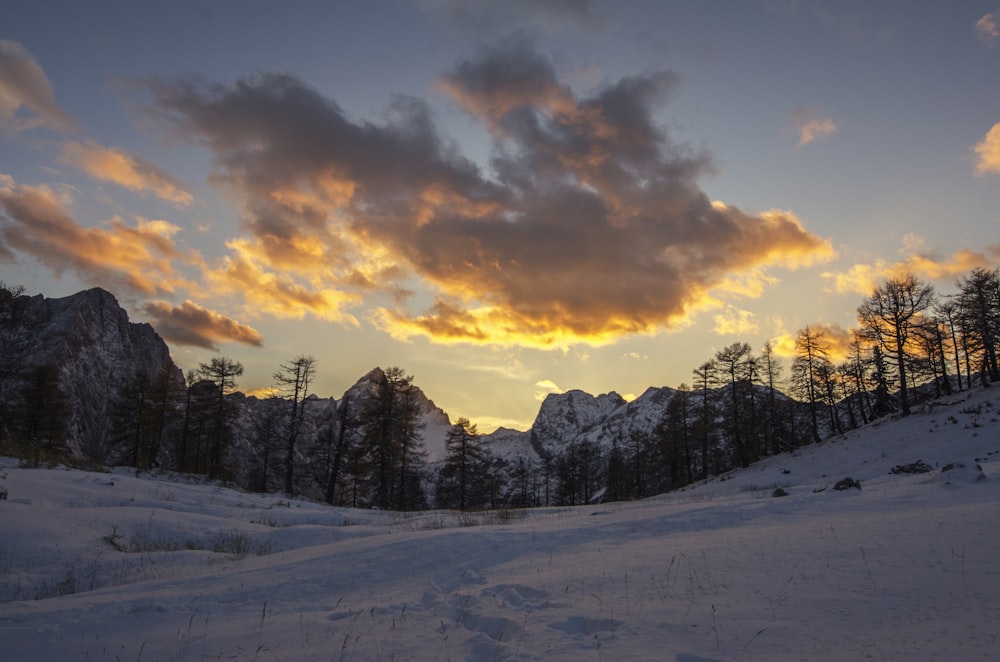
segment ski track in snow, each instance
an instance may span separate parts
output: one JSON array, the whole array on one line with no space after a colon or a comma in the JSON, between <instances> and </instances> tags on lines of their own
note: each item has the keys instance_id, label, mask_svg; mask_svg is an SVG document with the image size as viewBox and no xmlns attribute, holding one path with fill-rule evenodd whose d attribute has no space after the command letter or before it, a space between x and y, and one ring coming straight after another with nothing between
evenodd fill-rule
<instances>
[{"instance_id":1,"label":"ski track in snow","mask_svg":"<svg viewBox=\"0 0 1000 662\"><path fill-rule=\"evenodd\" d=\"M0 503L0 660L583 660L704 662L714 660L1000 660L1000 417L989 390L953 396L945 404L894 422L882 422L671 494L639 501L508 513L394 513L336 508L275 495L248 494L179 477L17 468L16 460L1 460L0 480L11 495ZM935 468L929 474L889 474L891 467L921 460ZM833 491L832 484L848 475L861 481L862 490ZM777 486L791 495L772 499Z\"/></svg>"}]
</instances>

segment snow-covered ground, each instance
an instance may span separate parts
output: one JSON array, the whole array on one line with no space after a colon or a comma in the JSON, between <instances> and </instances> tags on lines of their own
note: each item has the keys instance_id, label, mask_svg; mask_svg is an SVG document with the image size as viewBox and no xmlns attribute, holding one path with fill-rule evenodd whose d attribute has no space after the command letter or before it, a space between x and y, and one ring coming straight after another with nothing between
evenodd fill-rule
<instances>
[{"instance_id":1,"label":"snow-covered ground","mask_svg":"<svg viewBox=\"0 0 1000 662\"><path fill-rule=\"evenodd\" d=\"M964 394L898 422L884 422L679 492L638 502L474 515L445 512L402 514L334 508L275 496L250 495L177 477L20 469L13 460L1 460L0 480L10 492L0 504L0 660L384 660L669 660L997 660L1000 652L1000 390ZM892 467L921 460L935 469L926 474L890 474ZM861 482L861 490L833 491L833 485L847 475ZM777 486L790 496L771 497Z\"/></svg>"}]
</instances>

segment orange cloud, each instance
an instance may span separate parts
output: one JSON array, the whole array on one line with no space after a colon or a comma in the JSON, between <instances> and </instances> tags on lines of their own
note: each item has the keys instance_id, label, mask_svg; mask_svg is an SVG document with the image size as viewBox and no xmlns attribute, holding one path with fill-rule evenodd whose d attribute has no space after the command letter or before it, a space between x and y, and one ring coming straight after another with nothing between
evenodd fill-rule
<instances>
[{"instance_id":1,"label":"orange cloud","mask_svg":"<svg viewBox=\"0 0 1000 662\"><path fill-rule=\"evenodd\" d=\"M174 270L174 262L198 265L201 258L197 253L181 251L173 241L173 235L179 231L178 227L165 221L138 218L133 226L116 217L106 222L104 227L84 227L72 219L65 211L56 193L46 186L35 187L16 185L9 177L0 182L0 234L10 250L29 255L50 267L58 274L71 269L93 283L124 287L142 294L170 293L179 287L190 288L194 286Z\"/></svg>"},{"instance_id":2,"label":"orange cloud","mask_svg":"<svg viewBox=\"0 0 1000 662\"><path fill-rule=\"evenodd\" d=\"M832 258L831 243L809 232L793 213L776 209L755 215L711 201L697 185L697 178L713 169L709 155L679 144L657 120L660 105L674 89L677 76L668 70L623 78L582 97L558 79L553 65L526 41L516 39L461 62L440 78L439 89L489 129L494 145L489 177L439 133L427 103L402 96L394 100L381 124L353 121L332 101L289 74L262 74L228 85L186 80L149 82L157 114L177 136L211 149L216 161L211 180L232 189L243 201L244 227L249 234L228 243L231 253L210 271L210 285L219 293L240 293L256 310L286 317L308 314L355 323L345 308L360 301L360 293L390 293L397 305L377 310L375 323L398 338L424 336L438 342L564 348L577 343L608 344L628 334L647 334L684 325L696 311L718 306L713 293L758 296L776 280L775 269L797 269ZM409 310L411 289L428 293L437 301L429 310Z\"/></svg>"},{"instance_id":3,"label":"orange cloud","mask_svg":"<svg viewBox=\"0 0 1000 662\"><path fill-rule=\"evenodd\" d=\"M816 111L803 107L798 107L793 112L792 122L799 136L797 147L801 147L818 139L833 134L838 128L832 119L817 115Z\"/></svg>"},{"instance_id":4,"label":"orange cloud","mask_svg":"<svg viewBox=\"0 0 1000 662\"><path fill-rule=\"evenodd\" d=\"M860 264L854 265L844 272L826 272L821 275L829 282L826 291L840 293L856 293L866 296L870 295L877 284L886 279L912 274L926 280L937 281L952 279L965 274L975 268L991 268L1000 257L1000 243L986 248L986 253L962 249L943 261L926 254L913 255L894 263L878 260L873 264Z\"/></svg>"},{"instance_id":5,"label":"orange cloud","mask_svg":"<svg viewBox=\"0 0 1000 662\"><path fill-rule=\"evenodd\" d=\"M74 123L71 117L62 110L55 101L52 86L42 69L24 47L17 42L0 39L0 127L20 131L43 127L65 130L72 128Z\"/></svg>"},{"instance_id":6,"label":"orange cloud","mask_svg":"<svg viewBox=\"0 0 1000 662\"><path fill-rule=\"evenodd\" d=\"M349 324L358 325L356 318L344 311L345 307L359 303L359 298L355 295L331 288L312 286L298 282L289 273L270 271L255 252L255 245L241 240L233 240L226 244L234 253L223 258L217 266L205 270L204 275L213 293L226 296L239 295L245 302L248 310L281 318L300 319L308 313L322 319Z\"/></svg>"},{"instance_id":7,"label":"orange cloud","mask_svg":"<svg viewBox=\"0 0 1000 662\"><path fill-rule=\"evenodd\" d=\"M193 198L178 182L161 169L139 157L127 153L120 149L106 148L91 140L82 143L70 142L64 146L59 159L69 165L82 169L94 178L114 183L134 191L151 192L161 199L183 206L190 204Z\"/></svg>"},{"instance_id":8,"label":"orange cloud","mask_svg":"<svg viewBox=\"0 0 1000 662\"><path fill-rule=\"evenodd\" d=\"M842 363L850 356L854 335L853 331L834 323L821 322L814 324L809 324L809 330L820 335L820 346L825 349L827 358L835 364ZM798 334L782 333L770 340L775 355L790 359L795 358L796 354L795 343Z\"/></svg>"},{"instance_id":9,"label":"orange cloud","mask_svg":"<svg viewBox=\"0 0 1000 662\"><path fill-rule=\"evenodd\" d=\"M973 149L976 155L975 171L977 175L994 174L1000 174L1000 121L989 130L983 139Z\"/></svg>"},{"instance_id":10,"label":"orange cloud","mask_svg":"<svg viewBox=\"0 0 1000 662\"><path fill-rule=\"evenodd\" d=\"M144 308L157 332L169 342L184 345L190 345L218 351L218 343L231 341L258 347L262 346L263 340L259 332L230 318L202 307L189 300L178 306L160 301L148 303Z\"/></svg>"}]
</instances>

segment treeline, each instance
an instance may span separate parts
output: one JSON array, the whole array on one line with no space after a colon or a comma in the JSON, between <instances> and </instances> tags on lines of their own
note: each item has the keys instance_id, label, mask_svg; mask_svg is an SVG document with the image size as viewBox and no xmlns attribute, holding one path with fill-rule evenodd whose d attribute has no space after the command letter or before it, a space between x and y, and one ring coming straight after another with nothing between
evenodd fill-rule
<instances>
[{"instance_id":1,"label":"treeline","mask_svg":"<svg viewBox=\"0 0 1000 662\"><path fill-rule=\"evenodd\" d=\"M957 293L939 297L931 286L908 274L881 282L857 309L858 325L847 340L831 336L821 327L807 326L796 333L792 360L785 365L769 342L757 353L747 342L732 343L692 370L692 381L671 391L654 426L635 425L599 441L585 436L552 453L541 452L538 459L519 458L515 461L485 457L467 496L451 507L494 507L497 494L503 504L515 506L570 505L594 501L635 499L669 491L748 465L764 457L820 441L889 414L908 415L914 406L933 398L1000 380L996 353L1000 333L1000 270L976 269L956 282Z\"/></svg>"},{"instance_id":2,"label":"treeline","mask_svg":"<svg viewBox=\"0 0 1000 662\"><path fill-rule=\"evenodd\" d=\"M348 392L341 401L309 397L318 362L303 355L279 365L270 396L252 399L236 391L243 366L219 356L183 376L171 364L155 375L131 374L107 413L109 434L89 456L97 462L202 474L256 491L306 495L336 505L403 510L437 508L472 509L582 504L598 500L636 499L668 491L846 431L892 413L906 415L924 400L1000 380L996 351L1000 332L1000 270L976 269L956 282L956 294L943 297L911 274L885 280L858 306L858 325L847 341L811 325L797 331L791 361L781 360L770 343L757 350L740 341L723 348L692 370L691 382L666 391L653 424L626 424L599 439L584 436L563 445L533 439L534 454L515 458L495 456L472 422L462 418L447 430L445 456L431 465L425 449L420 396L411 376L398 367L373 372L369 382ZM16 359L20 342L12 304L23 291L0 286L0 382L10 384L0 412L3 447L38 463L65 453L67 401L54 366L22 366Z\"/></svg>"}]
</instances>

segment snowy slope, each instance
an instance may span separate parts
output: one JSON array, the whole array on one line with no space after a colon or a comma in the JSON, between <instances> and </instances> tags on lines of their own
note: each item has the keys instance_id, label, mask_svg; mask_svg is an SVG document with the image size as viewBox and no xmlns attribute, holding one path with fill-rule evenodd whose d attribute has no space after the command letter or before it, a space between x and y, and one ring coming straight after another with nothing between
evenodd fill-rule
<instances>
[{"instance_id":1,"label":"snowy slope","mask_svg":"<svg viewBox=\"0 0 1000 662\"><path fill-rule=\"evenodd\" d=\"M961 395L905 419L877 424L678 492L638 502L478 515L433 512L406 515L335 508L242 493L172 477L19 469L7 460L0 477L11 497L0 503L0 655L3 660L664 660L991 660L1000 658L1000 425L994 390ZM921 460L935 469L926 474L890 474L892 467ZM860 481L862 489L832 490L833 484L847 475ZM790 496L770 497L777 486Z\"/></svg>"}]
</instances>

